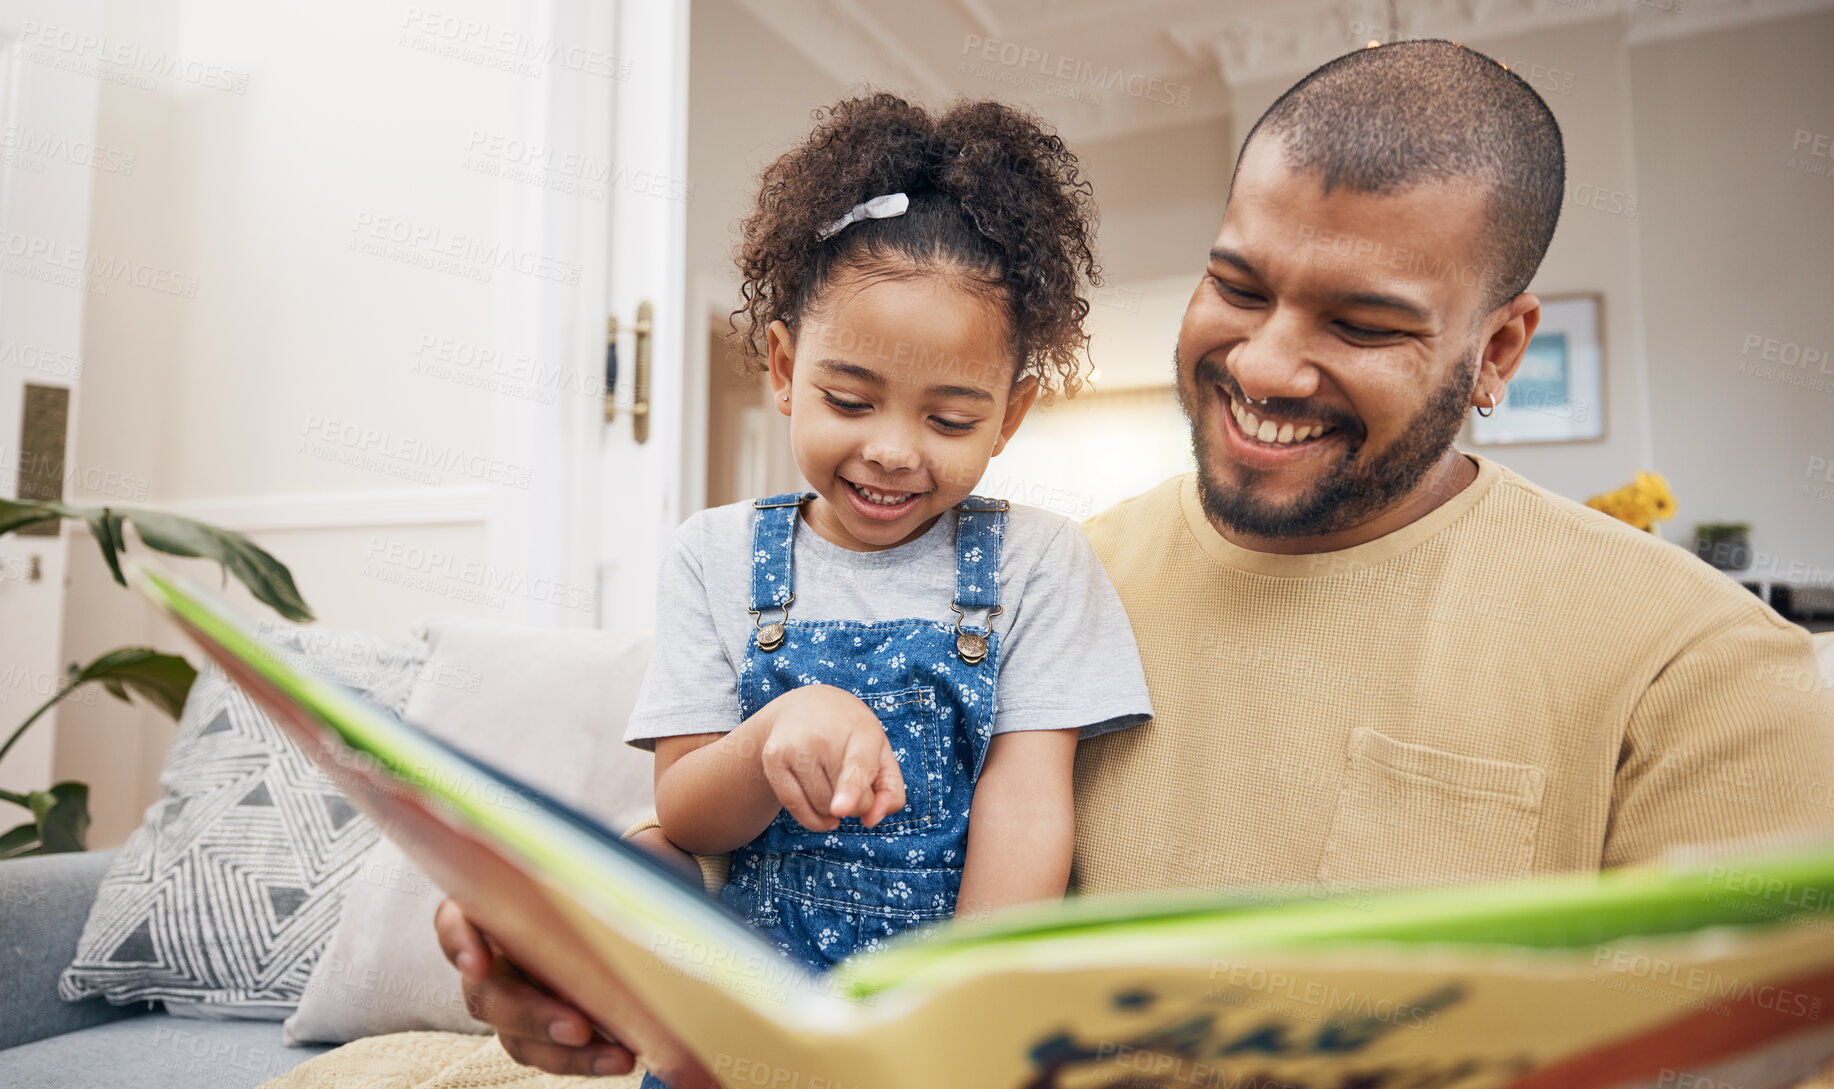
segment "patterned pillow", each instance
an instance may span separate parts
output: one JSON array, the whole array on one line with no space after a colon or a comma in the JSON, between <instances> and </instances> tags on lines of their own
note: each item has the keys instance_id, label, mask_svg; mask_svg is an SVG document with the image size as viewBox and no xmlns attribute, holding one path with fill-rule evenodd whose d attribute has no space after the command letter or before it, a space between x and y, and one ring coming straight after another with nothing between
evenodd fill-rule
<instances>
[{"instance_id":1,"label":"patterned pillow","mask_svg":"<svg viewBox=\"0 0 1834 1089\"><path fill-rule=\"evenodd\" d=\"M100 994L113 1004L162 999L172 1014L283 1020L299 1002L309 973L338 922L345 884L379 833L214 664L203 668L190 694L160 780L165 795L150 808L101 883L74 960L59 979L59 995L70 1002ZM367 635L270 623L261 633L265 642L303 655L315 670L399 712L427 655L425 645L384 640Z\"/></svg>"}]
</instances>

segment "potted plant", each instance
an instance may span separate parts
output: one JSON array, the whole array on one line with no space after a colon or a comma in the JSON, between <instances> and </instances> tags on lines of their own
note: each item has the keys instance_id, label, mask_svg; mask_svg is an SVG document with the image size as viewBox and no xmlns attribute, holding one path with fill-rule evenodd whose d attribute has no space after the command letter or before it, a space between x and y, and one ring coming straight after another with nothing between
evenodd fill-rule
<instances>
[{"instance_id":1,"label":"potted plant","mask_svg":"<svg viewBox=\"0 0 1834 1089\"><path fill-rule=\"evenodd\" d=\"M171 555L214 559L261 601L289 620L303 623L313 618L285 565L241 535L199 522L152 510L73 507L59 502L0 499L0 536L36 524L68 518L83 520L89 527L116 582L126 586L117 557L125 545L125 527L131 523L142 545ZM118 699L131 703L130 691L177 720L197 672L184 658L143 647L127 647L108 652L85 665L70 664L64 684L0 742L0 761L34 723L66 696L87 684L99 684ZM0 860L27 855L84 850L89 821L87 784L67 781L24 793L0 790L0 801L28 809L32 819L0 834Z\"/></svg>"},{"instance_id":2,"label":"potted plant","mask_svg":"<svg viewBox=\"0 0 1834 1089\"><path fill-rule=\"evenodd\" d=\"M1732 572L1745 570L1751 565L1750 525L1741 523L1701 523L1695 527L1695 554L1718 570Z\"/></svg>"}]
</instances>

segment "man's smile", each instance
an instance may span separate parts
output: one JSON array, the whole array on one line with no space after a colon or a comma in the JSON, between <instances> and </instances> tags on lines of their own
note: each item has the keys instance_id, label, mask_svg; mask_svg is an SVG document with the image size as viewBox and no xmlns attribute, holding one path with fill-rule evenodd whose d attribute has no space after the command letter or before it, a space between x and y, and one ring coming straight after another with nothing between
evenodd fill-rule
<instances>
[{"instance_id":1,"label":"man's smile","mask_svg":"<svg viewBox=\"0 0 1834 1089\"><path fill-rule=\"evenodd\" d=\"M1274 470L1308 461L1316 463L1319 456L1338 457L1346 437L1345 427L1314 417L1274 414L1265 407L1251 407L1248 401L1220 383L1211 386L1227 420L1220 423L1224 447L1232 461L1249 469Z\"/></svg>"},{"instance_id":2,"label":"man's smile","mask_svg":"<svg viewBox=\"0 0 1834 1089\"><path fill-rule=\"evenodd\" d=\"M1258 443L1282 447L1319 440L1336 431L1336 427L1317 420L1285 418L1250 410L1242 401L1224 392L1228 399L1230 411L1242 434Z\"/></svg>"}]
</instances>

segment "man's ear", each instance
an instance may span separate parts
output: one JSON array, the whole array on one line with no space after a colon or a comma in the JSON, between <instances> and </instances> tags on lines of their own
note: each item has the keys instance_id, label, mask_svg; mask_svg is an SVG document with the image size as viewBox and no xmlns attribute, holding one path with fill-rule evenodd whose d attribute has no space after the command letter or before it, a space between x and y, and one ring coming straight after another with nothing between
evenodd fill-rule
<instances>
[{"instance_id":1,"label":"man's ear","mask_svg":"<svg viewBox=\"0 0 1834 1089\"><path fill-rule=\"evenodd\" d=\"M777 320L771 322L767 328L768 371L772 390L772 402L780 413L786 416L791 415L792 402L788 398L791 393L794 362L794 338L784 321Z\"/></svg>"},{"instance_id":2,"label":"man's ear","mask_svg":"<svg viewBox=\"0 0 1834 1089\"><path fill-rule=\"evenodd\" d=\"M992 452L996 456L1005 450L1040 392L1041 387L1037 377L1027 377L1014 387L1010 394L1004 417L999 432L1000 439Z\"/></svg>"},{"instance_id":3,"label":"man's ear","mask_svg":"<svg viewBox=\"0 0 1834 1089\"><path fill-rule=\"evenodd\" d=\"M1503 390L1519 367L1541 317L1541 306L1538 297L1528 293L1520 293L1501 308L1503 320L1489 335L1482 348L1479 380L1473 394L1473 405L1483 407L1491 404L1491 395L1499 404L1503 398Z\"/></svg>"}]
</instances>

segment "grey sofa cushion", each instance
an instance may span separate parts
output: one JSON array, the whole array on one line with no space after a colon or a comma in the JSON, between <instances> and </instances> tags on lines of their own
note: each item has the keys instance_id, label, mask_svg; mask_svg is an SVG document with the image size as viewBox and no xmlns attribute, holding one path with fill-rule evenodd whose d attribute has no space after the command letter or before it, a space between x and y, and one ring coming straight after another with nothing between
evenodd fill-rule
<instances>
[{"instance_id":1,"label":"grey sofa cushion","mask_svg":"<svg viewBox=\"0 0 1834 1089\"><path fill-rule=\"evenodd\" d=\"M325 1047L284 1048L280 1025L269 1022L189 1020L156 1014L132 1017L0 1051L0 1086L16 1089L253 1089L329 1048Z\"/></svg>"},{"instance_id":2,"label":"grey sofa cushion","mask_svg":"<svg viewBox=\"0 0 1834 1089\"><path fill-rule=\"evenodd\" d=\"M252 701L212 665L202 670L187 702L160 780L165 792L121 851L99 889L76 954L59 982L59 995L72 1001L99 995L114 1003L161 999L171 1012L200 1017L285 1018L298 1003L308 975L337 922L344 884L378 833ZM398 711L425 659L425 646L321 629L271 625L262 638L303 655L312 669Z\"/></svg>"},{"instance_id":3,"label":"grey sofa cushion","mask_svg":"<svg viewBox=\"0 0 1834 1089\"><path fill-rule=\"evenodd\" d=\"M57 996L57 979L76 951L82 927L99 884L117 851L102 851L31 856L0 862L0 963L5 986L0 986L0 1050L138 1013L134 1008L113 1006L100 1000L78 1003L59 1002ZM0 1076L0 1085L12 1084Z\"/></svg>"}]
</instances>

